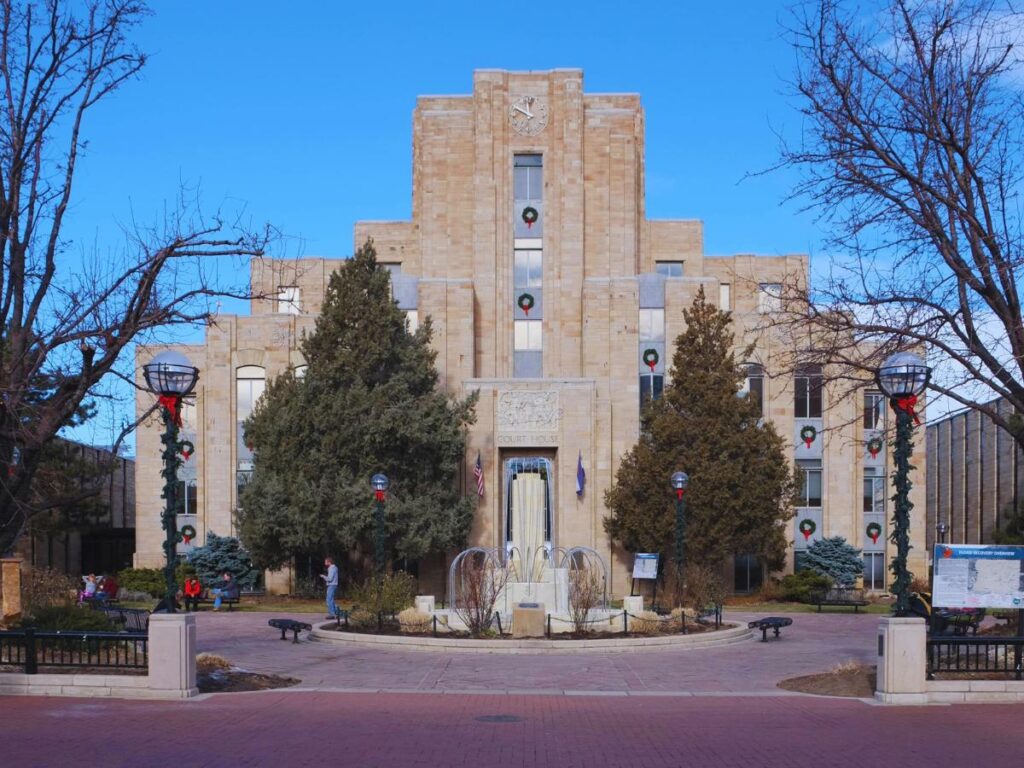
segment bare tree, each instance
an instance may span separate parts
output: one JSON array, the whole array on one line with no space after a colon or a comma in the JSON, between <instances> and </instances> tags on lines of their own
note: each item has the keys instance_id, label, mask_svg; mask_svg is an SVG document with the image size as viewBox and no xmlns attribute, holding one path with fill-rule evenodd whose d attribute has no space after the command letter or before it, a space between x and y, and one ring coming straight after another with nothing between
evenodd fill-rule
<instances>
[{"instance_id":1,"label":"bare tree","mask_svg":"<svg viewBox=\"0 0 1024 768\"><path fill-rule=\"evenodd\" d=\"M491 625L496 603L503 593L509 579L509 570L493 553L475 552L462 558L458 569L455 574L457 587L456 601L452 606L474 637L484 634Z\"/></svg>"},{"instance_id":2,"label":"bare tree","mask_svg":"<svg viewBox=\"0 0 1024 768\"><path fill-rule=\"evenodd\" d=\"M210 298L226 290L214 287L205 262L216 257L247 257L263 254L267 232L253 234L202 216L195 204L185 199L158 225L129 231L123 255L81 262L69 255L70 244L62 233L69 213L77 163L84 146L85 118L92 108L141 71L146 57L129 42L129 34L148 12L144 4L130 0L104 0L20 2L0 0L0 333L0 460L9 470L0 474L0 553L10 550L29 518L47 510L32 502L32 486L46 447L58 432L87 415L91 395L104 377L116 374L132 381L131 371L125 371L130 345L163 327L198 324L211 316ZM225 292L242 297L247 289Z\"/></svg>"},{"instance_id":3,"label":"bare tree","mask_svg":"<svg viewBox=\"0 0 1024 768\"><path fill-rule=\"evenodd\" d=\"M1001 0L888 0L869 11L841 0L813 0L797 8L790 33L799 61L795 84L804 120L802 140L785 145L782 164L805 172L793 196L819 213L830 234L831 267L809 287L788 286L784 310L774 322L788 327L803 358L832 364L856 387L893 351L913 347L927 350L937 368L931 389L966 407L982 411L1024 446L1024 421L999 413L989 401L998 395L1024 413L1024 333L1018 284L1022 262L1019 200L1024 112L1020 91L1022 72L1017 43L1024 34L1024 18Z\"/></svg>"}]
</instances>

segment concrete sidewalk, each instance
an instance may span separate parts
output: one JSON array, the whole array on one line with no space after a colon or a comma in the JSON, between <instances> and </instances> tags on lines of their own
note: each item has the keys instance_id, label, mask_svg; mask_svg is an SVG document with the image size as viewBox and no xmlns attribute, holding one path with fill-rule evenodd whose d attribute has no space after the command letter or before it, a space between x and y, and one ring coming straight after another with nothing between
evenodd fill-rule
<instances>
[{"instance_id":1,"label":"concrete sidewalk","mask_svg":"<svg viewBox=\"0 0 1024 768\"><path fill-rule=\"evenodd\" d=\"M827 671L835 665L850 661L874 664L879 617L861 614L793 614L794 624L783 630L782 638L763 643L759 639L728 647L678 651L594 654L576 656L504 655L380 650L348 647L305 641L297 645L279 640L280 634L266 625L273 613L199 613L199 649L224 656L233 663L251 671L281 674L301 679L303 688L381 691L388 690L526 692L576 691L705 693L710 692L781 693L775 684L788 677ZM755 615L729 612L725 620L745 622Z\"/></svg>"}]
</instances>

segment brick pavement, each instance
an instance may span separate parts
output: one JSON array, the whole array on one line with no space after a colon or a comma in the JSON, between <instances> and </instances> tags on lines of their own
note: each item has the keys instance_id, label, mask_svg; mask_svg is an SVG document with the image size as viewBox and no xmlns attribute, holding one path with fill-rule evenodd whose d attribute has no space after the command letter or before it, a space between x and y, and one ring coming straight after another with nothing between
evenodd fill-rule
<instances>
[{"instance_id":1,"label":"brick pavement","mask_svg":"<svg viewBox=\"0 0 1024 768\"><path fill-rule=\"evenodd\" d=\"M265 623L277 614L205 612L198 615L199 649L221 654L237 665L253 671L284 674L301 679L303 688L329 689L449 691L454 690L537 692L542 691L715 692L778 692L776 682L787 677L824 671L849 660L874 663L878 616L851 613L793 614L794 625L784 630L782 639L765 643L755 640L732 646L684 651L669 650L572 656L501 655L365 649L304 640L300 645L280 642L279 635ZM726 620L747 621L749 614L729 613Z\"/></svg>"},{"instance_id":2,"label":"brick pavement","mask_svg":"<svg viewBox=\"0 0 1024 768\"><path fill-rule=\"evenodd\" d=\"M24 768L65 765L137 768L252 766L312 766L505 768L515 766L572 768L694 766L704 768L884 766L1009 765L1020 764L1022 705L885 708L858 701L799 696L543 696L266 692L253 694L222 694L191 702L88 701L50 698L0 698L0 765ZM497 715L518 718L512 722L482 722L478 718Z\"/></svg>"}]
</instances>

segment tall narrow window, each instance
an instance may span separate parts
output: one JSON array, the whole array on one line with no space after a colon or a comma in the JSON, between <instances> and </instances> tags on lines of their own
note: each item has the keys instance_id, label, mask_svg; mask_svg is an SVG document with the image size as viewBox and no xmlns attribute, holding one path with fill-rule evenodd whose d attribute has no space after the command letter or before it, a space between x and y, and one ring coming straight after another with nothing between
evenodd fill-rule
<instances>
[{"instance_id":1,"label":"tall narrow window","mask_svg":"<svg viewBox=\"0 0 1024 768\"><path fill-rule=\"evenodd\" d=\"M749 363L745 365L746 373L746 389L747 395L757 406L758 413L763 417L764 413L765 381L765 373L762 365L755 363Z\"/></svg>"},{"instance_id":2,"label":"tall narrow window","mask_svg":"<svg viewBox=\"0 0 1024 768\"><path fill-rule=\"evenodd\" d=\"M663 392L664 376L661 374L641 374L639 378L640 392L640 402L641 410L651 399L656 400L660 398Z\"/></svg>"},{"instance_id":3,"label":"tall narrow window","mask_svg":"<svg viewBox=\"0 0 1024 768\"><path fill-rule=\"evenodd\" d=\"M301 313L301 291L299 287L295 286L283 286L279 288L277 303L277 312L283 314L290 314L297 315Z\"/></svg>"},{"instance_id":4,"label":"tall narrow window","mask_svg":"<svg viewBox=\"0 0 1024 768\"><path fill-rule=\"evenodd\" d=\"M775 313L780 311L782 307L782 285L777 283L763 283L759 285L759 312L763 314Z\"/></svg>"},{"instance_id":5,"label":"tall narrow window","mask_svg":"<svg viewBox=\"0 0 1024 768\"><path fill-rule=\"evenodd\" d=\"M536 320L517 320L514 324L514 329L515 333L514 344L515 351L519 352L532 351L538 351L542 350L543 342L543 326L542 321Z\"/></svg>"},{"instance_id":6,"label":"tall narrow window","mask_svg":"<svg viewBox=\"0 0 1024 768\"><path fill-rule=\"evenodd\" d=\"M516 200L529 201L540 201L543 197L543 179L542 154L516 154L514 160L514 194Z\"/></svg>"},{"instance_id":7,"label":"tall narrow window","mask_svg":"<svg viewBox=\"0 0 1024 768\"><path fill-rule=\"evenodd\" d=\"M801 488L798 496L797 507L822 508L822 465L820 460L798 460L797 464L801 482Z\"/></svg>"},{"instance_id":8,"label":"tall narrow window","mask_svg":"<svg viewBox=\"0 0 1024 768\"><path fill-rule=\"evenodd\" d=\"M864 588L869 591L879 592L885 590L885 554L882 552L865 552L863 555L864 564L863 579Z\"/></svg>"},{"instance_id":9,"label":"tall narrow window","mask_svg":"<svg viewBox=\"0 0 1024 768\"><path fill-rule=\"evenodd\" d=\"M419 327L418 310L413 309L404 311L405 317L407 333L415 334Z\"/></svg>"},{"instance_id":10,"label":"tall narrow window","mask_svg":"<svg viewBox=\"0 0 1024 768\"><path fill-rule=\"evenodd\" d=\"M661 342L665 340L665 312L663 308L639 309L639 340L642 342Z\"/></svg>"},{"instance_id":11,"label":"tall narrow window","mask_svg":"<svg viewBox=\"0 0 1024 768\"><path fill-rule=\"evenodd\" d=\"M885 513L886 488L886 478L876 468L868 467L865 471L863 486L862 510L866 513Z\"/></svg>"},{"instance_id":12,"label":"tall narrow window","mask_svg":"<svg viewBox=\"0 0 1024 768\"><path fill-rule=\"evenodd\" d=\"M724 311L731 309L731 285L728 283L720 283L719 288L719 309Z\"/></svg>"},{"instance_id":13,"label":"tall narrow window","mask_svg":"<svg viewBox=\"0 0 1024 768\"><path fill-rule=\"evenodd\" d=\"M516 249L514 255L514 285L517 289L522 288L539 288L542 284L542 251L538 249Z\"/></svg>"},{"instance_id":14,"label":"tall narrow window","mask_svg":"<svg viewBox=\"0 0 1024 768\"><path fill-rule=\"evenodd\" d=\"M797 368L794 380L795 397L794 410L794 417L799 418L818 418L822 417L823 403L822 393L823 387L823 374L821 365L804 365Z\"/></svg>"},{"instance_id":15,"label":"tall narrow window","mask_svg":"<svg viewBox=\"0 0 1024 768\"><path fill-rule=\"evenodd\" d=\"M265 389L265 369L259 366L242 366L236 370L236 421L237 485L240 489L247 482L253 469L253 451L245 439L244 422L251 414L255 406Z\"/></svg>"},{"instance_id":16,"label":"tall narrow window","mask_svg":"<svg viewBox=\"0 0 1024 768\"><path fill-rule=\"evenodd\" d=\"M879 430L884 429L885 403L885 396L878 392L867 392L864 396L864 402L863 425L864 429L873 430Z\"/></svg>"}]
</instances>

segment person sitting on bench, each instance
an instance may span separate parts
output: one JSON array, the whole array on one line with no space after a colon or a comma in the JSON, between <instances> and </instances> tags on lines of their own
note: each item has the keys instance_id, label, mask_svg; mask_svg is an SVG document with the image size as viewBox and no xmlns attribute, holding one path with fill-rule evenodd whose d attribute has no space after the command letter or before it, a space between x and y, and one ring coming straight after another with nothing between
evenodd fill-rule
<instances>
[{"instance_id":1,"label":"person sitting on bench","mask_svg":"<svg viewBox=\"0 0 1024 768\"><path fill-rule=\"evenodd\" d=\"M198 605L202 592L202 586L198 579L194 576L190 576L185 580L183 589L184 595L184 599L185 611L198 611Z\"/></svg>"},{"instance_id":2,"label":"person sitting on bench","mask_svg":"<svg viewBox=\"0 0 1024 768\"><path fill-rule=\"evenodd\" d=\"M211 589L210 592L215 598L213 608L214 611L218 611L223 599L237 600L240 593L239 587L229 572L223 572L223 579L218 588Z\"/></svg>"}]
</instances>

